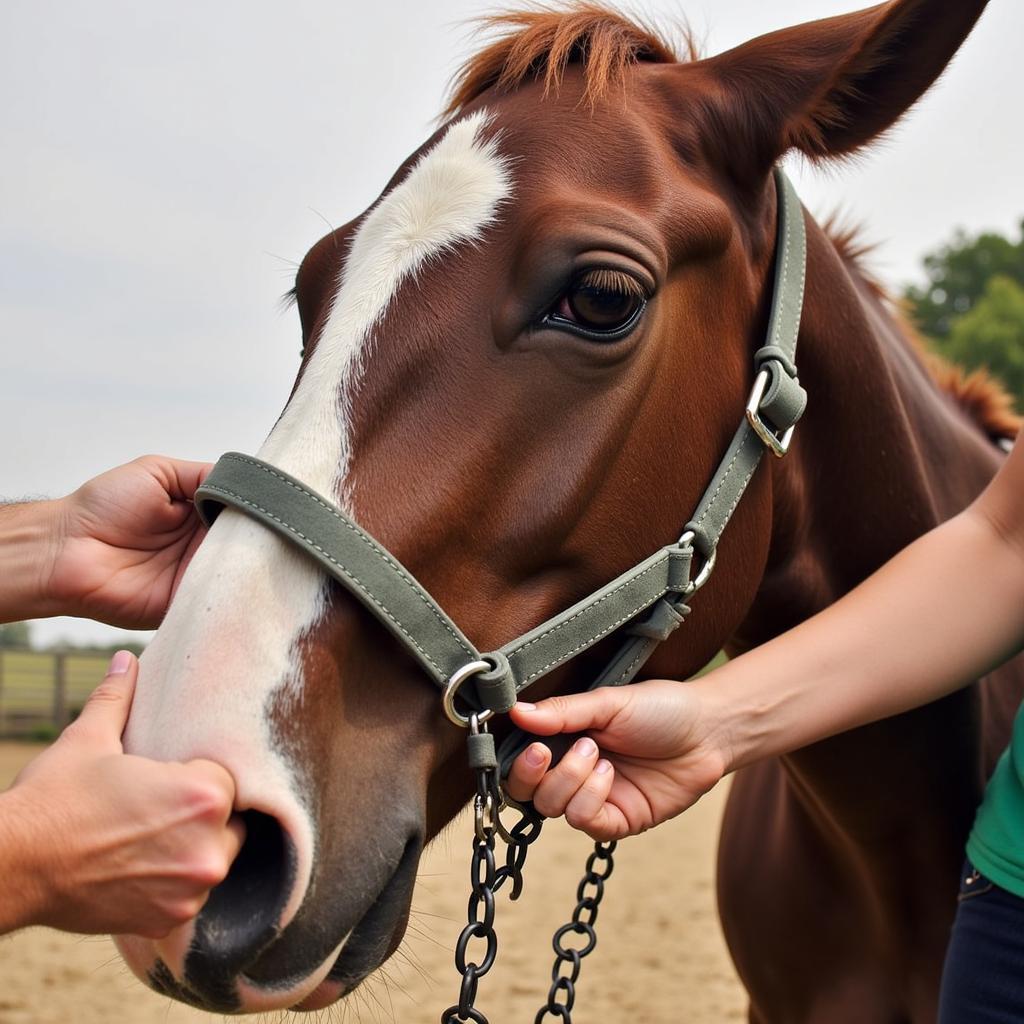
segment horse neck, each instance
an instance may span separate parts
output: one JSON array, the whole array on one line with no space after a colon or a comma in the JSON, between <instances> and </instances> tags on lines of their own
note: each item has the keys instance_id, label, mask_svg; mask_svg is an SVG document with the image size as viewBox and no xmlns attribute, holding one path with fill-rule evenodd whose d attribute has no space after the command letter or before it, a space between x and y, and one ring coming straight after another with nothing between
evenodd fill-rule
<instances>
[{"instance_id":1,"label":"horse neck","mask_svg":"<svg viewBox=\"0 0 1024 1024\"><path fill-rule=\"evenodd\" d=\"M772 463L772 536L765 575L749 613L729 647L738 650L758 644L831 604L918 536L961 510L978 494L997 467L1000 455L975 423L934 383L902 326L854 264L845 262L822 230L810 224L807 295L798 354L800 377L809 394L808 410L797 429L798 439L787 458Z\"/></svg>"}]
</instances>

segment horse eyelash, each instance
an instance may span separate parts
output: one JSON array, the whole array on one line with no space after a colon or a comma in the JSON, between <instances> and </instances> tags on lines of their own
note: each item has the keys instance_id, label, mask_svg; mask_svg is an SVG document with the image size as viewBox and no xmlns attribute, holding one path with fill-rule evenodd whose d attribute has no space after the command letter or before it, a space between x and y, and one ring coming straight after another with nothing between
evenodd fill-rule
<instances>
[{"instance_id":1,"label":"horse eyelash","mask_svg":"<svg viewBox=\"0 0 1024 1024\"><path fill-rule=\"evenodd\" d=\"M573 283L578 286L591 287L603 291L618 292L633 296L645 301L651 298L648 289L639 279L626 272L610 268L596 268L585 272L576 278Z\"/></svg>"}]
</instances>

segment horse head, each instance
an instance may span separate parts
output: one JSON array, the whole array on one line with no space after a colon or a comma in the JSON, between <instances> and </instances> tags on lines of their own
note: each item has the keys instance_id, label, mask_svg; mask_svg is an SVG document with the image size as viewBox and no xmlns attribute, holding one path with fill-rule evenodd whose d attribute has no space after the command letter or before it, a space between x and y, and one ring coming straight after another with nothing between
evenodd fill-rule
<instances>
[{"instance_id":1,"label":"horse head","mask_svg":"<svg viewBox=\"0 0 1024 1024\"><path fill-rule=\"evenodd\" d=\"M597 588L677 535L711 477L741 416L767 314L775 254L774 163L792 147L815 157L849 154L888 128L939 74L985 4L904 0L766 36L713 59L680 61L657 36L593 5L496 19L508 31L463 70L446 123L405 162L371 209L315 244L301 264L295 287L305 353L291 396L258 455L336 502L401 560L481 649L495 647ZM261 525L229 508L213 523L148 651L126 737L127 750L164 759L211 758L232 772L249 837L229 876L197 916L161 939L121 938L121 949L134 972L160 990L213 1011L325 1006L353 988L399 946L405 926L420 851L470 797L473 781L464 764L464 734L444 718L437 692L386 630L304 556ZM686 626L652 662L652 673L683 677L703 665L736 629L757 593L773 534L772 472L757 473L734 515L716 570ZM595 662L586 656L548 677L540 692L583 688Z\"/></svg>"}]
</instances>

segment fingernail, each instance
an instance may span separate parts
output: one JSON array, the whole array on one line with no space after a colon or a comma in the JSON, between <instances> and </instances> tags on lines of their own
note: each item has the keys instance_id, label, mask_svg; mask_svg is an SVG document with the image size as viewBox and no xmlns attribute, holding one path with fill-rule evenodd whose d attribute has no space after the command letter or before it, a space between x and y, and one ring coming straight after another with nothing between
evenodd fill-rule
<instances>
[{"instance_id":1,"label":"fingernail","mask_svg":"<svg viewBox=\"0 0 1024 1024\"><path fill-rule=\"evenodd\" d=\"M527 712L536 710L536 704L527 702L517 701L515 706L517 710Z\"/></svg>"},{"instance_id":2,"label":"fingernail","mask_svg":"<svg viewBox=\"0 0 1024 1024\"><path fill-rule=\"evenodd\" d=\"M605 759L600 759L596 765L594 770L596 774L602 775L608 773L612 767L611 762Z\"/></svg>"},{"instance_id":3,"label":"fingernail","mask_svg":"<svg viewBox=\"0 0 1024 1024\"><path fill-rule=\"evenodd\" d=\"M108 670L108 675L116 675L125 674L130 667L133 655L128 651L122 650L115 653L110 663Z\"/></svg>"},{"instance_id":4,"label":"fingernail","mask_svg":"<svg viewBox=\"0 0 1024 1024\"><path fill-rule=\"evenodd\" d=\"M574 752L582 756L591 756L597 752L597 745L590 737L583 737L574 743Z\"/></svg>"},{"instance_id":5,"label":"fingernail","mask_svg":"<svg viewBox=\"0 0 1024 1024\"><path fill-rule=\"evenodd\" d=\"M527 764L536 767L543 763L545 756L545 750L540 744L533 744L526 749L525 756Z\"/></svg>"}]
</instances>

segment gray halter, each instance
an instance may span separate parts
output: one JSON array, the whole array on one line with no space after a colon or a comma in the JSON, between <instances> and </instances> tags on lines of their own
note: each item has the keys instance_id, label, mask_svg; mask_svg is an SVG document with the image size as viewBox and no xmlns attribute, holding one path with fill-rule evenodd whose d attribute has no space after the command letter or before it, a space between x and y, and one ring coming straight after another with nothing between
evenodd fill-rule
<instances>
[{"instance_id":1,"label":"gray halter","mask_svg":"<svg viewBox=\"0 0 1024 1024\"><path fill-rule=\"evenodd\" d=\"M754 355L755 378L744 416L715 474L680 537L573 606L494 651L480 653L432 597L388 550L328 500L286 473L258 459L237 453L224 454L196 493L197 509L208 525L226 505L255 518L303 551L359 600L401 642L443 692L444 709L451 720L464 726L510 709L522 689L612 634L622 637L620 647L590 687L631 683L657 646L679 626L689 610L685 601L706 582L714 568L717 545L766 448L781 458L806 405L806 394L798 382L794 360L804 294L806 242L803 212L794 188L780 169L775 172L779 208L775 278L767 341ZM522 733L515 733L503 743L500 760L505 770L524 743ZM698 574L690 579L695 554L703 560ZM456 695L471 712L464 715L456 705Z\"/></svg>"}]
</instances>

